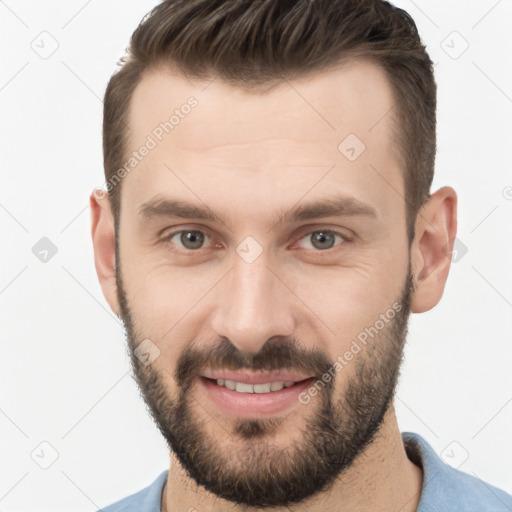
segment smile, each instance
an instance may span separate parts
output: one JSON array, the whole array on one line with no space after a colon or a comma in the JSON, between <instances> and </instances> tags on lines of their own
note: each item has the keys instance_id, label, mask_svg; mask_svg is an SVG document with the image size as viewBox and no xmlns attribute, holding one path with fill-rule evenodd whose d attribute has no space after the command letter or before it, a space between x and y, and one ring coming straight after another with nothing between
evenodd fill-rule
<instances>
[{"instance_id":1,"label":"smile","mask_svg":"<svg viewBox=\"0 0 512 512\"><path fill-rule=\"evenodd\" d=\"M280 381L262 382L254 384L226 379L215 379L202 376L197 378L201 395L217 409L229 416L235 417L256 418L267 417L289 411L300 403L298 399L300 394L314 381L314 377L304 379L300 381Z\"/></svg>"},{"instance_id":2,"label":"smile","mask_svg":"<svg viewBox=\"0 0 512 512\"><path fill-rule=\"evenodd\" d=\"M267 393L279 391L286 387L287 388L292 386L297 383L295 381L277 382L273 382L251 385L253 384L238 382L231 380L218 379L215 381L217 385L226 387L227 389L241 393Z\"/></svg>"}]
</instances>

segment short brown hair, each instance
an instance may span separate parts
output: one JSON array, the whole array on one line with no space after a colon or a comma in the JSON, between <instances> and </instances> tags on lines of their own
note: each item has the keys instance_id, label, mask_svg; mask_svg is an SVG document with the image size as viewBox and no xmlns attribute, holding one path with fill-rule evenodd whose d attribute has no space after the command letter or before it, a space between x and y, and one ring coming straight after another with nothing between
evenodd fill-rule
<instances>
[{"instance_id":1,"label":"short brown hair","mask_svg":"<svg viewBox=\"0 0 512 512\"><path fill-rule=\"evenodd\" d=\"M203 79L219 77L234 85L244 88L252 88L328 69L348 58L366 58L379 65L385 71L393 90L399 128L397 146L403 159L408 239L410 244L414 236L414 226L418 210L428 198L433 177L436 147L436 87L432 63L420 39L415 23L406 12L382 0L164 0L143 19L133 34L126 56L121 59L122 66L109 80L104 99L103 142L105 176L108 190L116 225L119 221L121 181L116 184L113 179L125 160L128 132L127 120L132 93L147 69L166 64L171 65L188 77Z\"/></svg>"}]
</instances>

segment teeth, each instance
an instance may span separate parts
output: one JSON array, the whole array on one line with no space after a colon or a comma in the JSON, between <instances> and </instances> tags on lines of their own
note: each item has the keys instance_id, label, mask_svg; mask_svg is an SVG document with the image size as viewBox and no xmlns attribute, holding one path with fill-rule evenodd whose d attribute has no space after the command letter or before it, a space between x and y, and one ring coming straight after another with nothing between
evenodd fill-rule
<instances>
[{"instance_id":1,"label":"teeth","mask_svg":"<svg viewBox=\"0 0 512 512\"><path fill-rule=\"evenodd\" d=\"M235 390L236 386L236 383L233 381L226 380L224 383L225 387L231 390ZM218 379L220 380L217 380L217 384L221 385L220 382L222 382L222 379Z\"/></svg>"},{"instance_id":2,"label":"teeth","mask_svg":"<svg viewBox=\"0 0 512 512\"><path fill-rule=\"evenodd\" d=\"M253 386L254 390L254 393L269 393L271 390L271 383L266 383L268 384L258 384Z\"/></svg>"},{"instance_id":3,"label":"teeth","mask_svg":"<svg viewBox=\"0 0 512 512\"><path fill-rule=\"evenodd\" d=\"M227 380L221 379L217 379L216 383L220 386L224 386L229 389L235 391L242 393L268 393L272 391L279 391L286 387L290 387L295 383L294 381L280 382L274 382L254 385Z\"/></svg>"},{"instance_id":4,"label":"teeth","mask_svg":"<svg viewBox=\"0 0 512 512\"><path fill-rule=\"evenodd\" d=\"M254 392L254 388L253 385L248 384L244 383L238 383L237 381L235 389L237 392L246 393L252 393Z\"/></svg>"}]
</instances>

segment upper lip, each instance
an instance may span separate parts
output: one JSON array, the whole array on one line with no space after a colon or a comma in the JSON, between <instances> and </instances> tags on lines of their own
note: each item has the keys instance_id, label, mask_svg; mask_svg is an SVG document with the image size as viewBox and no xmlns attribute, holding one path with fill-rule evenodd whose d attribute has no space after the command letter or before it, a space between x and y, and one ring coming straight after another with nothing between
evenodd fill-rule
<instances>
[{"instance_id":1,"label":"upper lip","mask_svg":"<svg viewBox=\"0 0 512 512\"><path fill-rule=\"evenodd\" d=\"M201 376L215 380L220 379L255 385L274 382L299 382L310 378L313 376L296 373L287 373L283 372L279 373L260 372L256 373L252 372L240 372L224 370L207 370L202 373Z\"/></svg>"}]
</instances>

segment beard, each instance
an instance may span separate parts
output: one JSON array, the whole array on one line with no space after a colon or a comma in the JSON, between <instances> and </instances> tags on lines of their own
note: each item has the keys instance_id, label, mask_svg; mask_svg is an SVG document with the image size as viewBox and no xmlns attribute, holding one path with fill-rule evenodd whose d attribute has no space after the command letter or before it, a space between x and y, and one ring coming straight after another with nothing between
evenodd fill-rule
<instances>
[{"instance_id":1,"label":"beard","mask_svg":"<svg viewBox=\"0 0 512 512\"><path fill-rule=\"evenodd\" d=\"M193 392L196 379L206 367L239 370L245 368L253 370L292 370L319 377L334 367L327 353L316 349L307 349L294 339L279 336L269 339L258 353L254 354L239 351L228 339L223 338L213 345L197 345L192 343L179 355L173 375L164 370L159 372L151 365L144 365L133 352L144 337L137 332L124 288L116 249L116 280L121 314L125 327L133 372L143 398L159 430L188 476L211 493L240 506L259 508L286 507L299 504L318 493L328 491L366 448L377 439L386 413L394 398L403 356L413 285L410 261L406 282L397 301L403 306L366 345L351 362L353 371L336 397L333 377L307 406L308 414L289 419L296 428L292 438L288 435L286 444L276 442L274 436L288 416L276 416L254 419L233 417L229 432L225 427L221 435L227 434L223 448L218 433L212 434L211 426L216 422L225 426L225 418L217 419L214 412L204 414L208 406L192 408L198 402ZM171 397L164 383L173 377L177 388L177 397ZM300 406L295 406L290 414L297 414ZM237 444L227 446L233 439Z\"/></svg>"}]
</instances>

